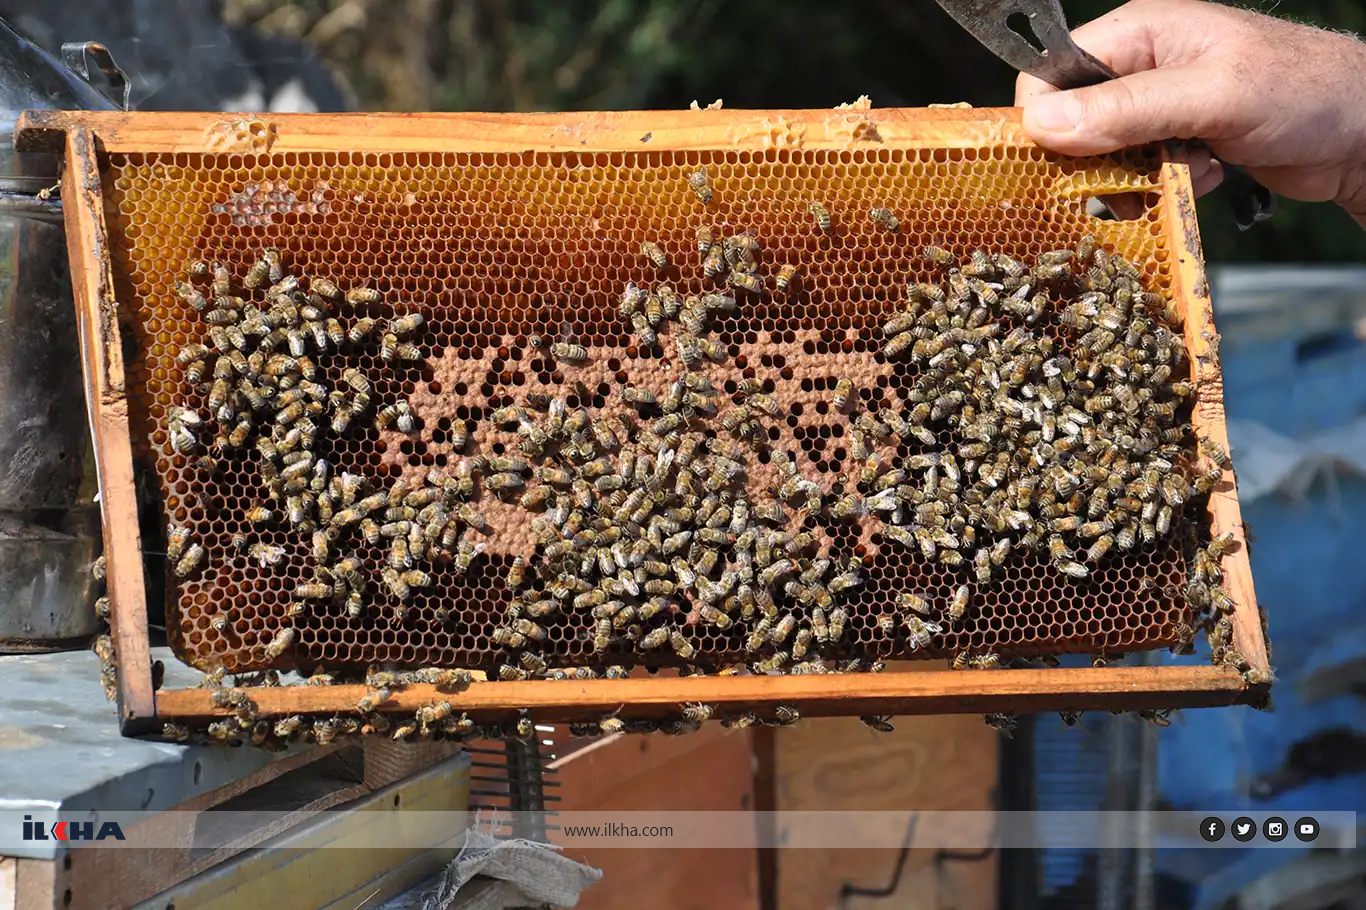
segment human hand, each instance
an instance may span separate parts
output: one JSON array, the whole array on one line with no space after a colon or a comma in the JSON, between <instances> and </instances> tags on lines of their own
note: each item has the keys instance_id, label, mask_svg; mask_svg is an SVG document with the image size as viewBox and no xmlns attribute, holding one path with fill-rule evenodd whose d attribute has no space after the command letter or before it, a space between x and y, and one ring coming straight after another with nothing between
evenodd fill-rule
<instances>
[{"instance_id":1,"label":"human hand","mask_svg":"<svg viewBox=\"0 0 1366 910\"><path fill-rule=\"evenodd\" d=\"M1347 36L1199 0L1135 0L1073 32L1077 44L1121 74L1121 78L1086 88L1062 92L1029 75L1020 75L1015 94L1027 132L1042 146L1071 155L1099 154L1169 138L1200 138L1219 158L1245 166L1252 176L1278 194L1301 200L1338 202L1366 226L1366 44ZM1190 151L1191 176L1197 195L1215 189L1223 178L1222 168L1204 149Z\"/></svg>"}]
</instances>

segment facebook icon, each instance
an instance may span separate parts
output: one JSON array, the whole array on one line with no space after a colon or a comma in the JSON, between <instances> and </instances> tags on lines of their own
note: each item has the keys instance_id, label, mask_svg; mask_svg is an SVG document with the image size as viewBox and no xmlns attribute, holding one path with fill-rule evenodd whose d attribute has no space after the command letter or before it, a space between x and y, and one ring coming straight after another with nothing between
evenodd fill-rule
<instances>
[{"instance_id":1,"label":"facebook icon","mask_svg":"<svg viewBox=\"0 0 1366 910\"><path fill-rule=\"evenodd\" d=\"M1206 841L1211 843L1219 841L1225 834L1225 824L1219 817L1207 817L1200 824L1200 834Z\"/></svg>"}]
</instances>

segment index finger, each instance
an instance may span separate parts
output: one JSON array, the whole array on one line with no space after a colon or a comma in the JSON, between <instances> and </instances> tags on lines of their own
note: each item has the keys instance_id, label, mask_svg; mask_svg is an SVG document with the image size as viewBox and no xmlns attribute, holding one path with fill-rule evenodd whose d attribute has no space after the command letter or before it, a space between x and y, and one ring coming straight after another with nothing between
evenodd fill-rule
<instances>
[{"instance_id":1,"label":"index finger","mask_svg":"<svg viewBox=\"0 0 1366 910\"><path fill-rule=\"evenodd\" d=\"M1152 69L1157 66L1154 33L1162 24L1142 10L1143 4L1130 3L1100 18L1084 24L1070 32L1077 45L1121 75ZM1059 89L1027 73L1021 73L1016 82L1015 105L1020 106L1028 99Z\"/></svg>"}]
</instances>

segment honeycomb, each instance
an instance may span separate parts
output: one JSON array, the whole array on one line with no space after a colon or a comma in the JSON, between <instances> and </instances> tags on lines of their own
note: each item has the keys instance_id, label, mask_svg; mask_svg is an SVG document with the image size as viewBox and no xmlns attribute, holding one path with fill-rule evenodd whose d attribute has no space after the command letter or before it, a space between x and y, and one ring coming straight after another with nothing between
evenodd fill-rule
<instances>
[{"instance_id":1,"label":"honeycomb","mask_svg":"<svg viewBox=\"0 0 1366 910\"><path fill-rule=\"evenodd\" d=\"M488 420L493 411L541 393L612 416L627 411L619 392L628 384L664 397L677 368L674 346L644 347L617 312L624 285L661 278L641 253L643 242L657 243L670 260L664 274L682 294L708 294L695 232L707 223L721 236L749 229L761 242L770 288L712 321L710 336L725 346L729 361L699 368L731 404L744 380L754 380L781 408L766 430L770 449L786 451L831 502L853 488L861 466L850 455L849 420L829 403L839 378L853 377L861 409L905 402L915 377L906 363L884 357L880 326L903 306L905 282L940 278L919 253L933 243L962 258L982 247L1027 261L1093 233L1107 249L1140 265L1149 289L1168 293L1171 271L1161 195L1149 192L1143 217L1130 222L1096 222L1071 187L1115 179L1155 187L1160 160L1150 151L1078 161L1056 159L1036 149L1002 145L977 148L486 154L112 154L102 164L106 213L128 353L135 452L154 480L167 521L189 527L210 556L207 570L181 581L166 569L166 625L175 653L193 666L242 672L270 667L458 666L494 669L507 655L493 640L512 595L505 580L514 558L533 556L532 514L516 502L483 497L488 529L467 573L439 564L402 617L377 608L355 619L333 604L302 617L289 617L295 586L311 577L308 536L286 527L254 525L246 513L262 501L259 454L250 448L224 456L211 477L169 446L168 419L173 406L203 407L203 394L188 387L176 351L206 339L204 323L173 289L191 260L224 262L240 280L268 246L279 250L290 273L378 290L380 301L344 308L344 321L421 313L423 361L397 365L380 360L374 345L317 356L319 372L336 389L348 367L368 376L377 408L406 399L417 420L414 434L375 429L367 418L318 445L331 467L388 483L454 467L464 455L514 455L518 436ZM1066 580L1036 554L1016 554L965 618L917 650L879 633L876 617L904 591L948 600L963 578L883 539L875 523L794 514L792 530L810 530L836 564L862 559L865 581L843 601L850 617L842 647L826 656L924 659L987 651L1027 658L1063 652L1110 653L1172 646L1190 615L1179 527L1151 546L1109 555L1084 581ZM584 611L564 610L544 621L543 655L552 666L643 664L653 669L680 662L670 650L594 652L594 620ZM722 630L691 617L680 627L705 666L744 660L744 628ZM265 567L232 547L235 534L284 549L282 561ZM581 366L549 356L547 342L581 343L588 357ZM746 488L761 489L776 475L767 449L750 469ZM774 292L771 275L788 262L801 268L789 294ZM266 650L287 625L298 631L292 650L277 659ZM715 196L705 206L687 180L705 167ZM377 574L386 551L360 543L353 551ZM815 200L829 208L833 230L821 233L807 208ZM895 210L895 233L867 217L878 206ZM899 459L927 450L912 438L896 450Z\"/></svg>"}]
</instances>

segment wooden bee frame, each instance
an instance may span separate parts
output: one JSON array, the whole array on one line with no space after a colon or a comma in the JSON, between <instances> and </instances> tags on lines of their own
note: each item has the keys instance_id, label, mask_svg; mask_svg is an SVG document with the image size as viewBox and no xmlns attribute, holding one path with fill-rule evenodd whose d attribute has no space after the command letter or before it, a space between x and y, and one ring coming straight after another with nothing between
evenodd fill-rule
<instances>
[{"instance_id":1,"label":"wooden bee frame","mask_svg":"<svg viewBox=\"0 0 1366 910\"><path fill-rule=\"evenodd\" d=\"M154 691L150 671L145 584L135 494L128 398L101 179L102 161L111 154L374 152L378 153L527 152L639 152L646 141L650 151L809 149L1030 147L1015 110L932 109L857 111L705 111L524 115L240 115L164 113L26 112L17 131L17 147L66 153L61 183L90 420L95 441L108 569L112 634L120 666L118 706L125 735L151 734L167 721L200 723L229 714L200 689ZM934 671L812 676L653 677L620 680L479 682L454 695L423 685L404 686L379 710L407 714L443 698L479 723L511 723L525 710L538 722L590 721L621 708L621 717L671 717L682 702L715 704L718 714L795 704L807 716L972 713L1219 706L1256 701L1265 694L1234 669L1216 665L1079 669ZM1168 213L1159 227L1174 254L1171 292L1184 321L1196 395L1192 421L1197 432L1227 446L1221 375L1210 349L1214 328L1188 169L1178 150L1165 151L1157 187ZM1210 495L1211 532L1234 535L1235 545L1223 559L1224 587L1234 602L1234 644L1253 668L1267 669L1267 652L1248 562L1236 490L1226 483ZM353 711L366 686L256 688L252 696L262 716ZM1126 190L1122 181L1087 185L1091 194Z\"/></svg>"}]
</instances>

